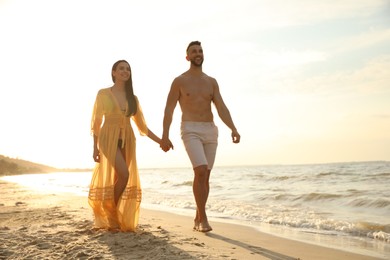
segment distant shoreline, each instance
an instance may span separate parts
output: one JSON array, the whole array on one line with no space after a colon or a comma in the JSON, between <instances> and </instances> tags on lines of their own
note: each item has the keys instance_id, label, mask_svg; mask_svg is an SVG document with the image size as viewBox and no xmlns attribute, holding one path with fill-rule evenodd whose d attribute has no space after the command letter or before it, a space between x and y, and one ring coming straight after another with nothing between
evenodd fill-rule
<instances>
[{"instance_id":1,"label":"distant shoreline","mask_svg":"<svg viewBox=\"0 0 390 260\"><path fill-rule=\"evenodd\" d=\"M20 159L8 157L0 154L0 176L15 175L27 174L42 173L65 172L88 172L93 170L93 168L57 168ZM339 162L317 163L277 163L273 164L233 165L216 165L215 168L224 167L243 167L266 166L272 166L311 165L321 165L349 163L367 163L386 162L390 162L387 160L374 160L370 161L353 161ZM189 167L177 167L174 166L170 167L162 167L162 168L166 169L187 168ZM159 167L147 167L141 169L157 169L161 167Z\"/></svg>"},{"instance_id":2,"label":"distant shoreline","mask_svg":"<svg viewBox=\"0 0 390 260\"><path fill-rule=\"evenodd\" d=\"M0 154L0 176L15 175L41 173L63 172L77 172L90 171L93 169L67 168L57 168L45 165L39 164L24 160L13 158L8 157Z\"/></svg>"}]
</instances>

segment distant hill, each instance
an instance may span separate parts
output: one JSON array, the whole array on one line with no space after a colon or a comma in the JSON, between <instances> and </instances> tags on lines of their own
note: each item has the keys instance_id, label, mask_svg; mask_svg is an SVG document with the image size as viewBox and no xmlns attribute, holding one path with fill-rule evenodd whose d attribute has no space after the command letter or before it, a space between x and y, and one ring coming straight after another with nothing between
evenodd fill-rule
<instances>
[{"instance_id":1,"label":"distant hill","mask_svg":"<svg viewBox=\"0 0 390 260\"><path fill-rule=\"evenodd\" d=\"M60 169L49 166L44 165L31 162L24 160L11 158L1 155L0 156L0 176L9 175L27 174L32 173L46 173L62 171L88 171L91 169Z\"/></svg>"}]
</instances>

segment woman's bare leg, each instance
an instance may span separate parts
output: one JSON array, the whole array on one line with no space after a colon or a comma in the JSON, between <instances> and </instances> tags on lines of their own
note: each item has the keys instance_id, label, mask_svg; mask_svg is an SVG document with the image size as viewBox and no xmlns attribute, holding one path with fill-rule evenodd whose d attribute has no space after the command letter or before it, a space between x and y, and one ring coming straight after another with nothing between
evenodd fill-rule
<instances>
[{"instance_id":1,"label":"woman's bare leg","mask_svg":"<svg viewBox=\"0 0 390 260\"><path fill-rule=\"evenodd\" d=\"M120 149L118 146L115 161L115 168L117 180L115 184L114 191L114 195L115 203L117 206L120 197L125 189L128 181L129 175L129 173L127 165L125 159L125 153L124 149Z\"/></svg>"}]
</instances>

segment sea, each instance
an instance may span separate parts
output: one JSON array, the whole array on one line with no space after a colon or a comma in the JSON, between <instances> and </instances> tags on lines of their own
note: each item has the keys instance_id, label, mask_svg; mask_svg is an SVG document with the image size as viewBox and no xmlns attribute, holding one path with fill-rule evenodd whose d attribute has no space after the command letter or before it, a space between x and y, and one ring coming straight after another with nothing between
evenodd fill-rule
<instances>
[{"instance_id":1,"label":"sea","mask_svg":"<svg viewBox=\"0 0 390 260\"><path fill-rule=\"evenodd\" d=\"M250 226L260 231L287 238L376 257L380 259L390 259L390 161L375 161L373 162L354 162L294 165L263 165L214 167L210 179L210 191L207 207L207 211L210 222L216 221L233 223ZM143 193L142 207L152 209L161 210L183 215L194 216L195 206L192 190L193 172L191 168L139 168ZM3 180L30 187L39 191L69 193L87 197L92 172L58 172L56 173L34 174L1 177Z\"/></svg>"}]
</instances>

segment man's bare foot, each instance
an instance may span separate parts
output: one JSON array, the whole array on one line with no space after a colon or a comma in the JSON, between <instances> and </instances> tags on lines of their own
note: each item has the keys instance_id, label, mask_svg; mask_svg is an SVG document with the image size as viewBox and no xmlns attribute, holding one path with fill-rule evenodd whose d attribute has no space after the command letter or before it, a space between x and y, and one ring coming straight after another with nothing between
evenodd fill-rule
<instances>
[{"instance_id":1,"label":"man's bare foot","mask_svg":"<svg viewBox=\"0 0 390 260\"><path fill-rule=\"evenodd\" d=\"M207 232L212 231L212 227L206 222L207 223L199 223L198 231L201 232Z\"/></svg>"}]
</instances>

